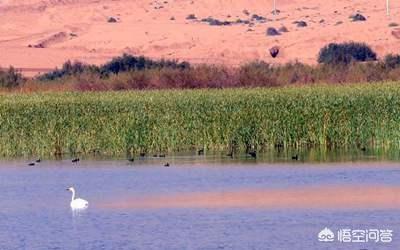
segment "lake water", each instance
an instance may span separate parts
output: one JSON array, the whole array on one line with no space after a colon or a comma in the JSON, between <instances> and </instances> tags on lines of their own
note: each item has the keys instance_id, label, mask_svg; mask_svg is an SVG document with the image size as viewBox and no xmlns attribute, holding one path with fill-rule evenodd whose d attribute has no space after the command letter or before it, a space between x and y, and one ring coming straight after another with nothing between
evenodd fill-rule
<instances>
[{"instance_id":1,"label":"lake water","mask_svg":"<svg viewBox=\"0 0 400 250\"><path fill-rule=\"evenodd\" d=\"M28 166L26 160L0 161L0 249L274 249L400 249L400 163L380 161L335 162L325 163L287 162L270 163L248 159L236 160L222 160L179 157L175 158L138 160L131 164L124 160L83 160L75 165L69 160L58 161L46 160L35 166ZM351 242L339 242L337 234L340 229L351 229L353 242L359 230L367 230L372 239L374 230L393 230L390 243L370 239L368 243ZM76 187L78 196L89 201L89 208L83 212L72 212L69 206L71 194L65 189L70 186ZM334 242L319 242L318 233L327 226L335 235ZM172 165L168 168L162 166L167 160Z\"/></svg>"}]
</instances>

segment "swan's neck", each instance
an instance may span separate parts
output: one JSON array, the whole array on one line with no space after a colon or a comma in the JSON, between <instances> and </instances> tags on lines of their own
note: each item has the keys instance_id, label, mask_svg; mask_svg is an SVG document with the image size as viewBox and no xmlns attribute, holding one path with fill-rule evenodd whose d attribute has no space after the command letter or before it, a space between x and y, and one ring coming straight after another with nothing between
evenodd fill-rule
<instances>
[{"instance_id":1,"label":"swan's neck","mask_svg":"<svg viewBox=\"0 0 400 250\"><path fill-rule=\"evenodd\" d=\"M72 201L75 199L75 190L71 190L72 194L71 202Z\"/></svg>"}]
</instances>

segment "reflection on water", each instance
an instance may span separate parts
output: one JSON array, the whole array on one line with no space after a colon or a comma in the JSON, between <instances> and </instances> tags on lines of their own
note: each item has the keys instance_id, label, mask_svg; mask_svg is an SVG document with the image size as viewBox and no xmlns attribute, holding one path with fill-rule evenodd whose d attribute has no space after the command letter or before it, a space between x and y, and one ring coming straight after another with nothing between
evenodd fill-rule
<instances>
[{"instance_id":1,"label":"reflection on water","mask_svg":"<svg viewBox=\"0 0 400 250\"><path fill-rule=\"evenodd\" d=\"M367 185L363 186L321 186L310 188L293 188L262 190L257 189L251 190L239 190L220 192L209 192L183 193L172 195L159 195L147 197L124 197L114 198L109 201L103 201L97 205L105 208L114 209L152 209L175 208L246 208L269 209L328 209L332 210L349 209L393 209L400 208L400 187L385 187Z\"/></svg>"},{"instance_id":2,"label":"reflection on water","mask_svg":"<svg viewBox=\"0 0 400 250\"><path fill-rule=\"evenodd\" d=\"M305 161L309 156L317 160L316 153L299 153L300 161L291 160L292 151L271 159L267 154L259 155L256 160L239 154L233 160L222 154L190 155L167 156L167 158L137 158L133 164L124 159L114 160L97 158L93 160L83 157L80 163L74 165L68 158L61 161L46 160L33 167L27 166L27 160L0 161L0 249L248 249L295 249L326 249L400 249L398 237L400 230L400 165L388 156L372 158L367 150L356 157L362 161L354 162L349 155L337 158L340 162L316 164ZM342 228L361 229L377 228L394 230L394 240L391 244L365 243L322 243L318 241L318 232L327 227L334 231ZM76 196L86 198L91 206L85 211L70 211L70 193L64 189L73 185L78 192ZM165 161L171 162L171 168L162 167Z\"/></svg>"},{"instance_id":3,"label":"reflection on water","mask_svg":"<svg viewBox=\"0 0 400 250\"><path fill-rule=\"evenodd\" d=\"M88 213L88 210L86 209L71 209L71 213L73 218L76 218L84 216Z\"/></svg>"}]
</instances>

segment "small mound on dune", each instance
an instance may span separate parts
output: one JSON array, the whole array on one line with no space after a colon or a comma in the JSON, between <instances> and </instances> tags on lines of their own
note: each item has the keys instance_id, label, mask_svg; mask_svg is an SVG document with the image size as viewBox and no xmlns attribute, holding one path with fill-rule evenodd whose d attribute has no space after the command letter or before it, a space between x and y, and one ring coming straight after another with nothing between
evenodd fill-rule
<instances>
[{"instance_id":1,"label":"small mound on dune","mask_svg":"<svg viewBox=\"0 0 400 250\"><path fill-rule=\"evenodd\" d=\"M400 28L397 28L395 29L390 33L397 39L400 39Z\"/></svg>"},{"instance_id":2,"label":"small mound on dune","mask_svg":"<svg viewBox=\"0 0 400 250\"><path fill-rule=\"evenodd\" d=\"M266 32L266 35L269 36L275 36L280 35L279 31L278 31L274 28L273 27L269 27Z\"/></svg>"},{"instance_id":3,"label":"small mound on dune","mask_svg":"<svg viewBox=\"0 0 400 250\"><path fill-rule=\"evenodd\" d=\"M362 21L366 21L367 19L362 15L358 13L357 14L350 16L350 18L353 22Z\"/></svg>"},{"instance_id":4,"label":"small mound on dune","mask_svg":"<svg viewBox=\"0 0 400 250\"><path fill-rule=\"evenodd\" d=\"M28 46L30 47L39 48L45 48L57 43L60 43L66 41L68 38L68 34L65 32L59 32L55 34L54 34L49 37L44 39L33 45Z\"/></svg>"},{"instance_id":5,"label":"small mound on dune","mask_svg":"<svg viewBox=\"0 0 400 250\"><path fill-rule=\"evenodd\" d=\"M297 27L307 27L308 26L306 22L304 21L295 21L294 24L296 24Z\"/></svg>"}]
</instances>

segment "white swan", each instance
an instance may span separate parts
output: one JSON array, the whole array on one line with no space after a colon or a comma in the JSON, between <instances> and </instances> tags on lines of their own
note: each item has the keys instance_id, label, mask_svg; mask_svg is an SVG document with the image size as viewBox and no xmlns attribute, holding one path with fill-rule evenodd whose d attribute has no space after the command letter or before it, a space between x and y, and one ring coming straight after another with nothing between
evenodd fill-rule
<instances>
[{"instance_id":1,"label":"white swan","mask_svg":"<svg viewBox=\"0 0 400 250\"><path fill-rule=\"evenodd\" d=\"M85 209L87 208L89 204L88 201L85 200L80 198L75 198L75 189L73 187L69 187L67 190L72 192L72 197L70 205L72 209Z\"/></svg>"}]
</instances>

